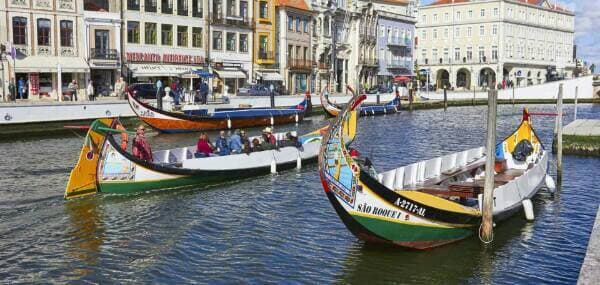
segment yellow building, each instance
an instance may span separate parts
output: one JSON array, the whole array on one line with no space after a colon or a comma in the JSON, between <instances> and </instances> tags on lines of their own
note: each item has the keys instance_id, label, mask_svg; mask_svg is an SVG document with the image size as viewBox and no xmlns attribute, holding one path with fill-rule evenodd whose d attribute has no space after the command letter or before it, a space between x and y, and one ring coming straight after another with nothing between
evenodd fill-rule
<instances>
[{"instance_id":1,"label":"yellow building","mask_svg":"<svg viewBox=\"0 0 600 285\"><path fill-rule=\"evenodd\" d=\"M283 79L279 72L276 62L276 57L275 53L276 17L275 0L254 0L254 20L255 24L254 37L254 49L253 60L255 73L253 77L254 81L259 83L272 84L276 87L280 85Z\"/></svg>"}]
</instances>

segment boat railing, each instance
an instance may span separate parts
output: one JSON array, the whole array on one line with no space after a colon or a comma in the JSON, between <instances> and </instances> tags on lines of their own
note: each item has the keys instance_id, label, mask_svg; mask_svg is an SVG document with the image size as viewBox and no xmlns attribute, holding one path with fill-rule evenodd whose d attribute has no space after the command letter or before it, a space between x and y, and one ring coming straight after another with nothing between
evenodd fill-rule
<instances>
[{"instance_id":1,"label":"boat railing","mask_svg":"<svg viewBox=\"0 0 600 285\"><path fill-rule=\"evenodd\" d=\"M446 173L451 173L466 166L470 163L474 162L483 157L484 153L484 148L480 147L431 159L414 163L378 174L378 181L388 188L393 190L406 189L421 184L427 180L434 178Z\"/></svg>"}]
</instances>

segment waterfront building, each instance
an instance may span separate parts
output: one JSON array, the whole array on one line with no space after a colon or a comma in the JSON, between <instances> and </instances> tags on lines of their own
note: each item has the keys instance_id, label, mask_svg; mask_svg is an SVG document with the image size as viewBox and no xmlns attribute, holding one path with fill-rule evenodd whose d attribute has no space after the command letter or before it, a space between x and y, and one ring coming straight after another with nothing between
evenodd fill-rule
<instances>
[{"instance_id":1,"label":"waterfront building","mask_svg":"<svg viewBox=\"0 0 600 285\"><path fill-rule=\"evenodd\" d=\"M280 73L284 79L283 86L285 93L294 94L303 93L310 89L312 71L313 67L311 39L312 27L312 13L305 0L278 0L277 4L276 35L276 44L278 48L278 60Z\"/></svg>"},{"instance_id":2,"label":"waterfront building","mask_svg":"<svg viewBox=\"0 0 600 285\"><path fill-rule=\"evenodd\" d=\"M280 89L284 79L280 73L279 66L276 55L276 43L275 35L276 31L275 27L276 23L275 6L277 0L256 0L257 4L254 8L255 13L254 26L254 76L253 78L255 82L266 84L273 84L275 88Z\"/></svg>"},{"instance_id":3,"label":"waterfront building","mask_svg":"<svg viewBox=\"0 0 600 285\"><path fill-rule=\"evenodd\" d=\"M358 77L359 84L364 88L368 89L376 83L379 61L376 49L377 41L377 32L378 12L375 8L374 2L370 2L357 8L354 25L359 34L350 37L350 46L353 51L357 51L353 57L348 59L345 67L347 73L348 65L356 66L357 74L352 78ZM349 32L348 30L343 32Z\"/></svg>"},{"instance_id":4,"label":"waterfront building","mask_svg":"<svg viewBox=\"0 0 600 285\"><path fill-rule=\"evenodd\" d=\"M90 79L94 82L95 94L110 95L114 93L114 85L116 81L121 75L121 53L122 39L121 14L122 0L84 0L83 21L84 19L83 36L84 51L83 54L90 68Z\"/></svg>"},{"instance_id":5,"label":"waterfront building","mask_svg":"<svg viewBox=\"0 0 600 285\"><path fill-rule=\"evenodd\" d=\"M254 6L252 0L208 0L210 20L209 32L210 42L207 48L207 52L213 71L218 77L213 83L213 90L219 94L237 94L237 90L251 80L253 67L253 48L252 44L254 19L252 11Z\"/></svg>"},{"instance_id":6,"label":"waterfront building","mask_svg":"<svg viewBox=\"0 0 600 285\"><path fill-rule=\"evenodd\" d=\"M561 77L571 77L575 66L573 58L574 20L574 13L564 9L546 0L537 1L529 0L439 0L429 5L420 7L417 28L417 49L418 65L422 74L430 74L431 83L437 87L450 86L459 90L511 82L517 86L538 84Z\"/></svg>"},{"instance_id":7,"label":"waterfront building","mask_svg":"<svg viewBox=\"0 0 600 285\"><path fill-rule=\"evenodd\" d=\"M8 56L2 59L2 65L5 81L12 80L16 77L17 85L20 80L26 84L26 98L33 99L48 97L56 99L63 98L57 94L63 94L70 81L76 80L81 88L85 88L85 80L90 70L84 58L83 31L83 6L81 1L71 0L0 0L0 33L0 43L7 45L9 54L12 46L16 49L16 57L14 61ZM8 87L4 90L8 93Z\"/></svg>"},{"instance_id":8,"label":"waterfront building","mask_svg":"<svg viewBox=\"0 0 600 285\"><path fill-rule=\"evenodd\" d=\"M377 25L377 52L378 64L377 83L387 86L391 86L395 76L404 76L409 77L413 76L414 65L413 48L413 38L415 34L415 25L416 19L412 15L413 10L411 5L404 1L375 3L378 16Z\"/></svg>"},{"instance_id":9,"label":"waterfront building","mask_svg":"<svg viewBox=\"0 0 600 285\"><path fill-rule=\"evenodd\" d=\"M199 70L205 68L205 35L206 31L205 24L206 15L203 8L205 4L202 0L123 0L123 28L122 32L124 45L123 60L125 66L124 71L129 82L153 82L158 79L167 84L171 79L181 76L193 70ZM184 87L189 88L188 82L184 82Z\"/></svg>"}]
</instances>

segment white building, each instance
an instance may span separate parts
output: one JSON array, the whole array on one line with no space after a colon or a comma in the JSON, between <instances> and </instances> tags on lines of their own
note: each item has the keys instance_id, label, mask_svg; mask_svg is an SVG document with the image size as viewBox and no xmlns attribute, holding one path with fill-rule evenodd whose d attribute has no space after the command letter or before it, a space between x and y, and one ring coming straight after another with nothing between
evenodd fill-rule
<instances>
[{"instance_id":1,"label":"white building","mask_svg":"<svg viewBox=\"0 0 600 285\"><path fill-rule=\"evenodd\" d=\"M470 89L475 86L484 87L511 82L518 86L537 84L562 76L571 77L575 64L573 60L574 13L553 4L546 0L539 1L529 0L439 0L427 6L420 6L417 27L417 42L416 51L421 72L429 71L431 83L440 88L447 85L459 89Z\"/></svg>"}]
</instances>

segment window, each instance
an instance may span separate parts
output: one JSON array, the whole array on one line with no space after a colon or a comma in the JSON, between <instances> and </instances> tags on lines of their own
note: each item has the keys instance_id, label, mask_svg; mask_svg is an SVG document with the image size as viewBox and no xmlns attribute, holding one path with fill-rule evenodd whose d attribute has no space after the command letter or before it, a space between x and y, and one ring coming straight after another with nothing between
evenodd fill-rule
<instances>
[{"instance_id":1,"label":"window","mask_svg":"<svg viewBox=\"0 0 600 285\"><path fill-rule=\"evenodd\" d=\"M454 57L455 62L459 62L460 60L460 48L455 48L455 52Z\"/></svg>"},{"instance_id":2,"label":"window","mask_svg":"<svg viewBox=\"0 0 600 285\"><path fill-rule=\"evenodd\" d=\"M227 32L226 35L226 50L229 51L236 51L237 39L237 34L232 32Z\"/></svg>"},{"instance_id":3,"label":"window","mask_svg":"<svg viewBox=\"0 0 600 285\"><path fill-rule=\"evenodd\" d=\"M269 15L268 14L268 3L265 1L260 1L259 4L259 17L263 19L267 19Z\"/></svg>"},{"instance_id":4,"label":"window","mask_svg":"<svg viewBox=\"0 0 600 285\"><path fill-rule=\"evenodd\" d=\"M482 36L486 35L485 34L485 26L481 25L480 26L479 31L479 35Z\"/></svg>"},{"instance_id":5,"label":"window","mask_svg":"<svg viewBox=\"0 0 600 285\"><path fill-rule=\"evenodd\" d=\"M301 31L301 20L298 16L298 18L296 18L296 31L299 32Z\"/></svg>"},{"instance_id":6,"label":"window","mask_svg":"<svg viewBox=\"0 0 600 285\"><path fill-rule=\"evenodd\" d=\"M287 50L287 60L291 62L294 57L293 54L294 48L293 50L293 45L288 45Z\"/></svg>"},{"instance_id":7,"label":"window","mask_svg":"<svg viewBox=\"0 0 600 285\"><path fill-rule=\"evenodd\" d=\"M472 27L470 26L468 27L467 28L467 37L471 37L472 35Z\"/></svg>"},{"instance_id":8,"label":"window","mask_svg":"<svg viewBox=\"0 0 600 285\"><path fill-rule=\"evenodd\" d=\"M449 54L449 50L448 48L444 48L443 60L447 60L449 63L450 59Z\"/></svg>"},{"instance_id":9,"label":"window","mask_svg":"<svg viewBox=\"0 0 600 285\"><path fill-rule=\"evenodd\" d=\"M181 16L188 16L189 14L189 5L188 0L178 0L177 3L177 14ZM186 38L187 40L187 37Z\"/></svg>"},{"instance_id":10,"label":"window","mask_svg":"<svg viewBox=\"0 0 600 285\"><path fill-rule=\"evenodd\" d=\"M425 24L427 22L427 18L426 15L422 15L422 22Z\"/></svg>"},{"instance_id":11,"label":"window","mask_svg":"<svg viewBox=\"0 0 600 285\"><path fill-rule=\"evenodd\" d=\"M427 51L426 49L422 49L422 53L421 56L424 61L427 57Z\"/></svg>"},{"instance_id":12,"label":"window","mask_svg":"<svg viewBox=\"0 0 600 285\"><path fill-rule=\"evenodd\" d=\"M493 14L494 16L498 16L499 15L499 11L498 8L494 8L493 10Z\"/></svg>"},{"instance_id":13,"label":"window","mask_svg":"<svg viewBox=\"0 0 600 285\"><path fill-rule=\"evenodd\" d=\"M467 47L466 55L467 61L472 61L472 49L471 47Z\"/></svg>"},{"instance_id":14,"label":"window","mask_svg":"<svg viewBox=\"0 0 600 285\"><path fill-rule=\"evenodd\" d=\"M288 29L289 31L293 31L294 18L292 16L288 16Z\"/></svg>"},{"instance_id":15,"label":"window","mask_svg":"<svg viewBox=\"0 0 600 285\"><path fill-rule=\"evenodd\" d=\"M155 23L145 23L145 44L150 45L154 45L158 42L156 42L157 32L157 24Z\"/></svg>"},{"instance_id":16,"label":"window","mask_svg":"<svg viewBox=\"0 0 600 285\"><path fill-rule=\"evenodd\" d=\"M458 22L461 18L461 13L462 12L458 11L456 13L456 19Z\"/></svg>"},{"instance_id":17,"label":"window","mask_svg":"<svg viewBox=\"0 0 600 285\"><path fill-rule=\"evenodd\" d=\"M481 9L480 12L480 17L485 17L485 9Z\"/></svg>"},{"instance_id":18,"label":"window","mask_svg":"<svg viewBox=\"0 0 600 285\"><path fill-rule=\"evenodd\" d=\"M455 38L459 38L460 36L460 27L456 27L458 28L455 28L455 32L454 36Z\"/></svg>"},{"instance_id":19,"label":"window","mask_svg":"<svg viewBox=\"0 0 600 285\"><path fill-rule=\"evenodd\" d=\"M239 16L245 19L248 19L248 2L246 1L240 1L239 6Z\"/></svg>"},{"instance_id":20,"label":"window","mask_svg":"<svg viewBox=\"0 0 600 285\"><path fill-rule=\"evenodd\" d=\"M203 0L193 0L192 5L192 17L196 17L201 18L203 17Z\"/></svg>"},{"instance_id":21,"label":"window","mask_svg":"<svg viewBox=\"0 0 600 285\"><path fill-rule=\"evenodd\" d=\"M203 45L203 37L202 28L200 27L193 27L192 30L192 47L194 47L201 48Z\"/></svg>"},{"instance_id":22,"label":"window","mask_svg":"<svg viewBox=\"0 0 600 285\"><path fill-rule=\"evenodd\" d=\"M474 11L470 10L468 12L468 18L473 18L473 12Z\"/></svg>"},{"instance_id":23,"label":"window","mask_svg":"<svg viewBox=\"0 0 600 285\"><path fill-rule=\"evenodd\" d=\"M324 34L326 37L330 36L330 25L329 21L330 21L329 17L325 17L324 21L323 22L323 30Z\"/></svg>"},{"instance_id":24,"label":"window","mask_svg":"<svg viewBox=\"0 0 600 285\"><path fill-rule=\"evenodd\" d=\"M309 33L309 21L310 20L306 19L304 21L304 31L305 33Z\"/></svg>"},{"instance_id":25,"label":"window","mask_svg":"<svg viewBox=\"0 0 600 285\"><path fill-rule=\"evenodd\" d=\"M173 29L172 25L168 24L162 24L161 27L161 44L164 45L171 46L173 43Z\"/></svg>"},{"instance_id":26,"label":"window","mask_svg":"<svg viewBox=\"0 0 600 285\"><path fill-rule=\"evenodd\" d=\"M248 34L239 34L239 52L247 53L248 51Z\"/></svg>"},{"instance_id":27,"label":"window","mask_svg":"<svg viewBox=\"0 0 600 285\"><path fill-rule=\"evenodd\" d=\"M41 46L49 46L50 44L50 29L51 23L49 19L43 19L43 18L37 20L37 40L38 38L37 44Z\"/></svg>"},{"instance_id":28,"label":"window","mask_svg":"<svg viewBox=\"0 0 600 285\"><path fill-rule=\"evenodd\" d=\"M422 35L421 36L423 40L426 40L427 39L427 35L426 30L422 30Z\"/></svg>"},{"instance_id":29,"label":"window","mask_svg":"<svg viewBox=\"0 0 600 285\"><path fill-rule=\"evenodd\" d=\"M265 35L260 35L259 38L259 59L267 59L271 58L268 53L268 37Z\"/></svg>"},{"instance_id":30,"label":"window","mask_svg":"<svg viewBox=\"0 0 600 285\"><path fill-rule=\"evenodd\" d=\"M127 0L127 9L130 10L135 10L139 11L140 4L139 0Z\"/></svg>"},{"instance_id":31,"label":"window","mask_svg":"<svg viewBox=\"0 0 600 285\"><path fill-rule=\"evenodd\" d=\"M128 21L127 24L127 42L130 43L139 43L139 35L140 31L139 22L132 21Z\"/></svg>"},{"instance_id":32,"label":"window","mask_svg":"<svg viewBox=\"0 0 600 285\"><path fill-rule=\"evenodd\" d=\"M492 46L492 58L493 60L497 60L498 58L498 47L496 46Z\"/></svg>"},{"instance_id":33,"label":"window","mask_svg":"<svg viewBox=\"0 0 600 285\"><path fill-rule=\"evenodd\" d=\"M212 48L215 50L222 50L222 32L220 31L213 31L213 41Z\"/></svg>"},{"instance_id":34,"label":"window","mask_svg":"<svg viewBox=\"0 0 600 285\"><path fill-rule=\"evenodd\" d=\"M495 23L492 28L492 33L493 35L497 35L498 27Z\"/></svg>"},{"instance_id":35,"label":"window","mask_svg":"<svg viewBox=\"0 0 600 285\"><path fill-rule=\"evenodd\" d=\"M156 12L157 10L157 0L145 0L145 12Z\"/></svg>"},{"instance_id":36,"label":"window","mask_svg":"<svg viewBox=\"0 0 600 285\"><path fill-rule=\"evenodd\" d=\"M235 0L229 0L228 3L229 5L227 7L227 15L229 16L239 16L237 15L236 15L237 9L237 4Z\"/></svg>"},{"instance_id":37,"label":"window","mask_svg":"<svg viewBox=\"0 0 600 285\"><path fill-rule=\"evenodd\" d=\"M433 23L437 23L437 14L433 14Z\"/></svg>"},{"instance_id":38,"label":"window","mask_svg":"<svg viewBox=\"0 0 600 285\"><path fill-rule=\"evenodd\" d=\"M23 17L13 17L12 23L13 29L13 43L19 45L26 45L27 43L27 18Z\"/></svg>"},{"instance_id":39,"label":"window","mask_svg":"<svg viewBox=\"0 0 600 285\"><path fill-rule=\"evenodd\" d=\"M437 29L433 29L433 39L437 39Z\"/></svg>"},{"instance_id":40,"label":"window","mask_svg":"<svg viewBox=\"0 0 600 285\"><path fill-rule=\"evenodd\" d=\"M437 49L432 49L432 57L434 61L437 61L438 59Z\"/></svg>"},{"instance_id":41,"label":"window","mask_svg":"<svg viewBox=\"0 0 600 285\"><path fill-rule=\"evenodd\" d=\"M379 31L379 37L384 37L385 35L385 28L384 26L380 26Z\"/></svg>"},{"instance_id":42,"label":"window","mask_svg":"<svg viewBox=\"0 0 600 285\"><path fill-rule=\"evenodd\" d=\"M60 42L61 46L65 47L69 47L73 46L73 22L68 20L61 20L60 23Z\"/></svg>"},{"instance_id":43,"label":"window","mask_svg":"<svg viewBox=\"0 0 600 285\"><path fill-rule=\"evenodd\" d=\"M444 37L445 39L448 38L448 28L445 28L444 31Z\"/></svg>"},{"instance_id":44,"label":"window","mask_svg":"<svg viewBox=\"0 0 600 285\"><path fill-rule=\"evenodd\" d=\"M479 49L478 57L480 62L485 62L485 58L484 60L485 54L485 48L482 46L480 46Z\"/></svg>"},{"instance_id":45,"label":"window","mask_svg":"<svg viewBox=\"0 0 600 285\"><path fill-rule=\"evenodd\" d=\"M177 46L183 47L187 47L188 45L188 27L186 26L177 26Z\"/></svg>"},{"instance_id":46,"label":"window","mask_svg":"<svg viewBox=\"0 0 600 285\"><path fill-rule=\"evenodd\" d=\"M167 14L172 14L173 12L173 0L161 0L161 9L162 13Z\"/></svg>"},{"instance_id":47,"label":"window","mask_svg":"<svg viewBox=\"0 0 600 285\"><path fill-rule=\"evenodd\" d=\"M449 22L449 14L447 11L444 15L444 18L446 22Z\"/></svg>"}]
</instances>

